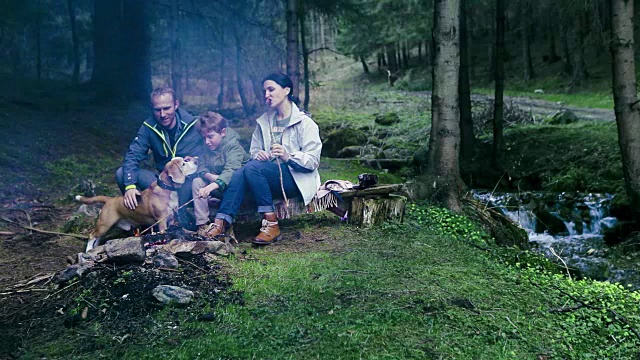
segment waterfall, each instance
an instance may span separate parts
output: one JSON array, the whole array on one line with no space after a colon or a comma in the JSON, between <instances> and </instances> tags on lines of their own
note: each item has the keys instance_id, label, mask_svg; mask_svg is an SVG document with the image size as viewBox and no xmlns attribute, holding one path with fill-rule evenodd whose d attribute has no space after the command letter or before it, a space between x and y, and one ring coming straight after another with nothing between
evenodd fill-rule
<instances>
[{"instance_id":1,"label":"waterfall","mask_svg":"<svg viewBox=\"0 0 640 360\"><path fill-rule=\"evenodd\" d=\"M625 270L613 269L605 255L609 251L603 240L603 232L616 224L618 220L614 217L610 216L609 212L613 196L606 194L587 194L565 193L553 194L538 192L508 193L494 193L474 191L474 196L497 210L499 210L527 231L530 241L539 252L556 261L558 255L572 268L577 270L585 276L601 280L629 282ZM550 225L540 223L540 217L547 220L552 219L557 223L553 230L535 231Z\"/></svg>"}]
</instances>

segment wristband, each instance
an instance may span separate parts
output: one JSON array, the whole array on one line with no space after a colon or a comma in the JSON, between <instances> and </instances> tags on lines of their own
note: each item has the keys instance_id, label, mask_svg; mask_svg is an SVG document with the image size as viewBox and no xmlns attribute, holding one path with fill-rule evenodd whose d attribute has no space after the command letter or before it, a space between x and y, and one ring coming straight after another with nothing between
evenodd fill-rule
<instances>
[{"instance_id":1,"label":"wristband","mask_svg":"<svg viewBox=\"0 0 640 360\"><path fill-rule=\"evenodd\" d=\"M130 184L132 185L129 185L125 187L125 191L126 191L130 189L136 189L136 185L134 184Z\"/></svg>"}]
</instances>

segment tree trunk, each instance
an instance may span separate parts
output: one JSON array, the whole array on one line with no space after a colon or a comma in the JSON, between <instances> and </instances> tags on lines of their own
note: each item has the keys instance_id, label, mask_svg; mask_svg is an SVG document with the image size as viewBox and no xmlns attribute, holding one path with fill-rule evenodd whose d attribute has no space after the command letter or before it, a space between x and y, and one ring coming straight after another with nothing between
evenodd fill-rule
<instances>
[{"instance_id":1,"label":"tree trunk","mask_svg":"<svg viewBox=\"0 0 640 360\"><path fill-rule=\"evenodd\" d=\"M76 18L74 5L73 0L67 0L67 7L69 16L71 35L73 46L73 70L72 81L74 85L79 83L80 53L80 46L77 28L76 23Z\"/></svg>"},{"instance_id":2,"label":"tree trunk","mask_svg":"<svg viewBox=\"0 0 640 360\"><path fill-rule=\"evenodd\" d=\"M299 17L300 23L300 35L302 50L303 59L304 81L304 99L303 108L308 111L309 107L310 97L310 89L309 66L309 59L308 50L306 42L305 16L306 15L300 13Z\"/></svg>"},{"instance_id":3,"label":"tree trunk","mask_svg":"<svg viewBox=\"0 0 640 360\"><path fill-rule=\"evenodd\" d=\"M561 38L563 58L564 60L563 73L568 76L572 76L574 67L573 64L572 57L569 45L569 37L568 33L571 29L563 23L561 23Z\"/></svg>"},{"instance_id":4,"label":"tree trunk","mask_svg":"<svg viewBox=\"0 0 640 360\"><path fill-rule=\"evenodd\" d=\"M220 69L219 92L217 98L217 109L223 109L224 105L225 89L225 76L226 72L225 65L225 59L226 55L225 50L225 37L226 29L224 19L220 23L220 40L219 44L220 58Z\"/></svg>"},{"instance_id":5,"label":"tree trunk","mask_svg":"<svg viewBox=\"0 0 640 360\"><path fill-rule=\"evenodd\" d=\"M575 18L577 28L575 32L575 37L573 53L574 55L574 68L572 80L568 91L573 91L578 86L582 85L588 77L585 60L585 41L588 31L587 15L586 10L582 10L580 14Z\"/></svg>"},{"instance_id":6,"label":"tree trunk","mask_svg":"<svg viewBox=\"0 0 640 360\"><path fill-rule=\"evenodd\" d=\"M172 17L168 20L172 22L171 27L171 83L176 95L177 99L183 99L182 82L181 45L180 41L181 37L179 33L180 25L180 0L172 0Z\"/></svg>"},{"instance_id":7,"label":"tree trunk","mask_svg":"<svg viewBox=\"0 0 640 360\"><path fill-rule=\"evenodd\" d=\"M528 81L534 78L535 74L533 69L531 53L530 16L530 5L529 0L523 0L521 8L521 22L522 30L521 34L522 38L523 61L524 73L524 80Z\"/></svg>"},{"instance_id":8,"label":"tree trunk","mask_svg":"<svg viewBox=\"0 0 640 360\"><path fill-rule=\"evenodd\" d=\"M237 89L243 108L244 113L248 116L252 113L251 106L248 101L246 97L245 91L243 83L242 58L242 51L241 40L238 31L237 24L234 32L236 43L236 77Z\"/></svg>"},{"instance_id":9,"label":"tree trunk","mask_svg":"<svg viewBox=\"0 0 640 360\"><path fill-rule=\"evenodd\" d=\"M408 46L406 41L403 41L400 46L401 46L402 52L403 69L408 69L409 67L409 61Z\"/></svg>"},{"instance_id":10,"label":"tree trunk","mask_svg":"<svg viewBox=\"0 0 640 360\"><path fill-rule=\"evenodd\" d=\"M418 44L418 62L420 63L422 60L422 42L419 41Z\"/></svg>"},{"instance_id":11,"label":"tree trunk","mask_svg":"<svg viewBox=\"0 0 640 360\"><path fill-rule=\"evenodd\" d=\"M504 54L505 50L504 37L505 9L505 0L497 0L496 5L496 36L495 59L495 94L494 107L493 130L493 148L492 159L494 168L499 171L502 169L503 163L502 159L504 146L503 129L503 121L504 105L503 101L504 85Z\"/></svg>"},{"instance_id":12,"label":"tree trunk","mask_svg":"<svg viewBox=\"0 0 640 360\"><path fill-rule=\"evenodd\" d=\"M464 186L460 176L459 163L459 143L460 131L459 124L460 120L458 94L460 55L459 48L460 0L434 0L434 29L433 33L435 58L433 72L432 113L432 121L426 174L420 178L420 185L414 189L414 194L421 198L426 198L435 203L440 204L454 211L461 211L461 196Z\"/></svg>"},{"instance_id":13,"label":"tree trunk","mask_svg":"<svg viewBox=\"0 0 640 360\"><path fill-rule=\"evenodd\" d=\"M397 72L398 68L398 66L396 54L396 48L394 43L392 43L385 46L386 52L386 56L388 64L388 71L392 72L393 73Z\"/></svg>"},{"instance_id":14,"label":"tree trunk","mask_svg":"<svg viewBox=\"0 0 640 360\"><path fill-rule=\"evenodd\" d=\"M552 64L560 60L560 58L557 53L556 46L556 36L554 30L555 29L550 29L548 33L549 39L549 54L548 61L551 65Z\"/></svg>"},{"instance_id":15,"label":"tree trunk","mask_svg":"<svg viewBox=\"0 0 640 360\"><path fill-rule=\"evenodd\" d=\"M36 73L37 79L39 82L42 78L42 44L41 37L42 39L41 32L42 23L41 16L41 1L39 0L37 1L36 18L36 48L37 46L36 53Z\"/></svg>"},{"instance_id":16,"label":"tree trunk","mask_svg":"<svg viewBox=\"0 0 640 360\"><path fill-rule=\"evenodd\" d=\"M367 74L369 74L369 68L363 56L359 56L359 59L363 67L363 71Z\"/></svg>"},{"instance_id":17,"label":"tree trunk","mask_svg":"<svg viewBox=\"0 0 640 360\"><path fill-rule=\"evenodd\" d=\"M640 109L636 89L636 80L634 50L634 26L633 22L634 2L629 0L612 0L611 9L612 39L611 43L614 103L622 161L626 187L633 213L633 217L636 222L640 221Z\"/></svg>"},{"instance_id":18,"label":"tree trunk","mask_svg":"<svg viewBox=\"0 0 640 360\"><path fill-rule=\"evenodd\" d=\"M149 51L149 39L145 12L147 0L127 0L125 4L122 0L94 0L94 68L91 80L99 95L105 100L119 100L123 99L141 101L148 103L151 90L151 73Z\"/></svg>"},{"instance_id":19,"label":"tree trunk","mask_svg":"<svg viewBox=\"0 0 640 360\"><path fill-rule=\"evenodd\" d=\"M292 95L299 98L299 79L300 73L299 69L298 42L298 30L297 7L297 0L287 0L286 21L287 19L287 44L286 48L287 54L287 62L286 66L287 74L291 79L293 84Z\"/></svg>"},{"instance_id":20,"label":"tree trunk","mask_svg":"<svg viewBox=\"0 0 640 360\"><path fill-rule=\"evenodd\" d=\"M461 142L461 162L463 169L467 166L471 165L473 157L475 139L471 109L471 101L469 71L468 46L467 38L468 40L467 21L467 0L460 0L461 4L460 23L460 73L459 84L460 120Z\"/></svg>"}]
</instances>

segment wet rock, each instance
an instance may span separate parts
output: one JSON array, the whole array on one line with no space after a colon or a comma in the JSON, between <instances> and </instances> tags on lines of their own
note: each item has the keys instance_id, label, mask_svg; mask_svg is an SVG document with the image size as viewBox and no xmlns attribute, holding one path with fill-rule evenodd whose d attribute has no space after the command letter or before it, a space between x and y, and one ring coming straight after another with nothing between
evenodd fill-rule
<instances>
[{"instance_id":1,"label":"wet rock","mask_svg":"<svg viewBox=\"0 0 640 360\"><path fill-rule=\"evenodd\" d=\"M179 265L178 259L173 255L169 253L162 251L158 251L153 258L153 263L154 267L158 268L162 268L177 269Z\"/></svg>"},{"instance_id":2,"label":"wet rock","mask_svg":"<svg viewBox=\"0 0 640 360\"><path fill-rule=\"evenodd\" d=\"M104 246L104 250L107 256L109 262L118 264L139 263L143 263L146 256L146 252L141 238L137 237L131 237L123 239L116 239L108 241Z\"/></svg>"},{"instance_id":3,"label":"wet rock","mask_svg":"<svg viewBox=\"0 0 640 360\"><path fill-rule=\"evenodd\" d=\"M544 233L545 231L551 235L559 234L564 233L568 233L567 227L563 221L555 216L544 206L538 206L533 212L537 220L536 223L535 233Z\"/></svg>"},{"instance_id":4,"label":"wet rock","mask_svg":"<svg viewBox=\"0 0 640 360\"><path fill-rule=\"evenodd\" d=\"M393 125L400 122L400 118L397 113L393 112L387 112L389 113L381 114L376 114L375 117L375 122L376 124L384 126L388 126Z\"/></svg>"},{"instance_id":5,"label":"wet rock","mask_svg":"<svg viewBox=\"0 0 640 360\"><path fill-rule=\"evenodd\" d=\"M152 295L160 302L164 304L168 304L172 303L182 305L188 304L192 301L194 294L192 291L180 287L169 285L159 285L152 290Z\"/></svg>"}]
</instances>

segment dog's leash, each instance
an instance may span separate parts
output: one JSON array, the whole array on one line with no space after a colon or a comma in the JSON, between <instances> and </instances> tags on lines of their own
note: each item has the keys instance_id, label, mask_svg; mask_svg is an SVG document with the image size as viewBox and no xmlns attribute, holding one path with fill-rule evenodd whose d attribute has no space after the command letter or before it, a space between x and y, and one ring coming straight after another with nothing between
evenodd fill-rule
<instances>
[{"instance_id":1,"label":"dog's leash","mask_svg":"<svg viewBox=\"0 0 640 360\"><path fill-rule=\"evenodd\" d=\"M168 215L160 219L155 223L150 226L138 234L140 236L144 234L146 232L151 229L156 225L168 218L171 214ZM192 198L192 199L175 209L173 209L171 210L175 213L179 210L185 206L189 204L195 200L195 198Z\"/></svg>"}]
</instances>

